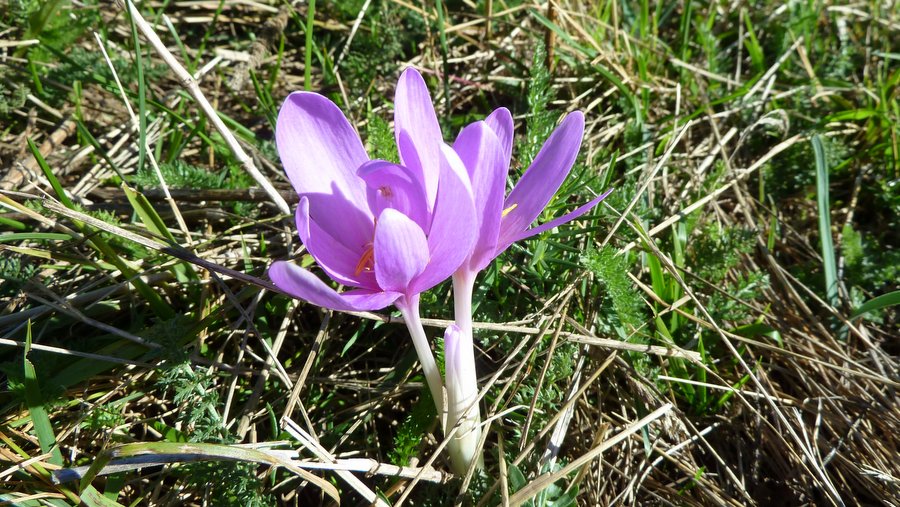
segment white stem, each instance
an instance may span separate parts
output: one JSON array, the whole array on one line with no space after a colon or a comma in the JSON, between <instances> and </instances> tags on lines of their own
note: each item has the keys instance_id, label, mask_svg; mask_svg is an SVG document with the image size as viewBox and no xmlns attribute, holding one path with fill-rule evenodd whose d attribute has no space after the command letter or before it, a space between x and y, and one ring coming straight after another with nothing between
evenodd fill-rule
<instances>
[{"instance_id":1,"label":"white stem","mask_svg":"<svg viewBox=\"0 0 900 507\"><path fill-rule=\"evenodd\" d=\"M433 355L420 318L419 309L419 296L403 297L394 304L401 312L411 337L436 407L437 413L441 420L442 428L446 428L447 419L443 383L440 372Z\"/></svg>"},{"instance_id":2,"label":"white stem","mask_svg":"<svg viewBox=\"0 0 900 507\"><path fill-rule=\"evenodd\" d=\"M477 452L478 443L481 437L480 412L478 401L478 390L474 354L472 316L472 298L476 273L462 269L453 276L454 307L456 324L450 328L445 336L445 359L448 400L448 414L447 431L457 427L456 433L448 444L452 468L456 474L465 475L474 462L478 468L483 464L483 458Z\"/></svg>"}]
</instances>

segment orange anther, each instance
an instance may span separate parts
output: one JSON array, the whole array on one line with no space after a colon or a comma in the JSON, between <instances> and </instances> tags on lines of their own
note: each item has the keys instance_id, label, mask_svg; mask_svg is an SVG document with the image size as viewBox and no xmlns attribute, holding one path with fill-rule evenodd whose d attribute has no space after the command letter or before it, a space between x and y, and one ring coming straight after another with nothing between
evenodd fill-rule
<instances>
[{"instance_id":1,"label":"orange anther","mask_svg":"<svg viewBox=\"0 0 900 507\"><path fill-rule=\"evenodd\" d=\"M373 245L366 246L366 248L356 266L355 270L354 275L358 275L364 271L371 271L374 267L374 249Z\"/></svg>"}]
</instances>

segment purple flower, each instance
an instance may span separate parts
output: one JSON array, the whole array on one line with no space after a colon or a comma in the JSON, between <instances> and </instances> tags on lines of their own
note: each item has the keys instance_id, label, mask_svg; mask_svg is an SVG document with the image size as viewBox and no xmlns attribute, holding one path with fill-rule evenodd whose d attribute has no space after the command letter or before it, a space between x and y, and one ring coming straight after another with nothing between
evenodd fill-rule
<instances>
[{"instance_id":1,"label":"purple flower","mask_svg":"<svg viewBox=\"0 0 900 507\"><path fill-rule=\"evenodd\" d=\"M509 168L514 134L511 113L505 108L498 108L483 121L474 122L461 131L453 146L465 165L472 183L478 220L478 238L471 254L462 268L475 273L483 269L495 258L513 243L551 229L579 217L597 205L609 192L599 196L568 214L532 228L531 224L538 218L568 175L579 151L584 131L584 116L579 110L569 114L554 131L545 143L531 165L505 199L504 194Z\"/></svg>"},{"instance_id":2,"label":"purple flower","mask_svg":"<svg viewBox=\"0 0 900 507\"><path fill-rule=\"evenodd\" d=\"M609 191L567 214L536 227L530 226L543 211L570 172L579 151L584 131L584 116L578 111L569 114L549 137L528 169L510 193L504 198L514 134L512 116L506 108L499 108L484 120L472 123L461 131L453 146L465 165L473 189L477 219L477 239L470 254L453 276L455 325L448 328L445 338L446 385L449 401L447 429L457 427L457 432L448 447L454 472L462 474L481 459L476 447L481 435L472 332L472 299L476 275L513 243L553 228L581 216L599 203Z\"/></svg>"},{"instance_id":3,"label":"purple flower","mask_svg":"<svg viewBox=\"0 0 900 507\"><path fill-rule=\"evenodd\" d=\"M338 293L314 274L290 262L277 261L268 269L271 280L287 294L333 310L377 310L393 304L402 312L442 423L446 420L442 379L419 316L419 294L449 278L467 258L475 241L476 218L472 191L465 167L455 151L443 142L431 99L422 77L412 68L400 75L395 98L395 131L401 164L369 158L359 137L338 107L329 99L311 92L292 92L280 110L276 127L276 144L287 175L301 199L295 216L300 239L321 268L335 281L353 289Z\"/></svg>"},{"instance_id":4,"label":"purple flower","mask_svg":"<svg viewBox=\"0 0 900 507\"><path fill-rule=\"evenodd\" d=\"M353 289L339 294L312 273L290 262L275 262L268 273L278 287L297 298L334 310L376 310L416 295L447 279L465 259L475 239L471 233L476 224L472 193L464 165L453 150L443 144L431 100L421 76L412 69L401 75L396 94L395 126L401 165L382 160L370 160L357 134L335 103L317 93L293 92L281 107L276 126L277 147L285 170L300 199L296 214L298 233L307 250L331 279Z\"/></svg>"}]
</instances>

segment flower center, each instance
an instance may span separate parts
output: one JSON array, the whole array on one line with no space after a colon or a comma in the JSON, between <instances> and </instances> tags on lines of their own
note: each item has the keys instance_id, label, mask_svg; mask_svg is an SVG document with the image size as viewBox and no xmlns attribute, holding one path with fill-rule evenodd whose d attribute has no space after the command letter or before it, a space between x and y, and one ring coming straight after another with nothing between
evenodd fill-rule
<instances>
[{"instance_id":1,"label":"flower center","mask_svg":"<svg viewBox=\"0 0 900 507\"><path fill-rule=\"evenodd\" d=\"M378 188L378 192L382 197L390 199L393 195L393 194L392 190L390 186L385 185Z\"/></svg>"},{"instance_id":2,"label":"flower center","mask_svg":"<svg viewBox=\"0 0 900 507\"><path fill-rule=\"evenodd\" d=\"M518 203L515 203L513 204L502 211L502 218L504 218L511 212L518 207Z\"/></svg>"}]
</instances>

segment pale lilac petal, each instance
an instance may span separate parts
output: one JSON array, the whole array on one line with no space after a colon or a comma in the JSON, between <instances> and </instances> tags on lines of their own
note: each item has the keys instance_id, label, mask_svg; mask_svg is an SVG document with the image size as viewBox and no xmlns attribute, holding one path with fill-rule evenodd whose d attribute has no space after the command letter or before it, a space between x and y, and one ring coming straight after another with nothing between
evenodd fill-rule
<instances>
[{"instance_id":1,"label":"pale lilac petal","mask_svg":"<svg viewBox=\"0 0 900 507\"><path fill-rule=\"evenodd\" d=\"M564 181L576 159L581 143L584 127L584 117L580 111L575 111L567 116L547 140L531 165L508 196L503 209L509 211L501 223L500 244L511 244L540 214Z\"/></svg>"},{"instance_id":2,"label":"pale lilac petal","mask_svg":"<svg viewBox=\"0 0 900 507\"><path fill-rule=\"evenodd\" d=\"M375 291L364 289L355 289L340 293L341 298L358 311L370 311L382 309L392 304L404 294L398 292L386 291Z\"/></svg>"},{"instance_id":3,"label":"pale lilac petal","mask_svg":"<svg viewBox=\"0 0 900 507\"><path fill-rule=\"evenodd\" d=\"M379 216L383 210L390 208L399 211L413 220L427 234L430 228L430 217L424 189L411 170L403 166L381 160L373 160L362 165L358 171L358 175L367 183L367 194L370 208L375 216Z\"/></svg>"},{"instance_id":4,"label":"pale lilac petal","mask_svg":"<svg viewBox=\"0 0 900 507\"><path fill-rule=\"evenodd\" d=\"M508 162L500 142L492 129L484 122L479 121L471 124L461 131L453 147L463 163L470 177L478 223L478 236L469 261L469 267L474 271L481 271L495 256L503 207L506 181L508 169Z\"/></svg>"},{"instance_id":5,"label":"pale lilac petal","mask_svg":"<svg viewBox=\"0 0 900 507\"><path fill-rule=\"evenodd\" d=\"M393 303L401 294L394 292L384 292L361 289L339 294L312 273L290 262L276 261L269 269L268 274L277 287L292 296L328 309L344 311L364 311L379 310Z\"/></svg>"},{"instance_id":6,"label":"pale lilac petal","mask_svg":"<svg viewBox=\"0 0 900 507\"><path fill-rule=\"evenodd\" d=\"M296 212L296 221L299 237L309 253L315 258L320 267L333 279L344 285L366 288L377 289L378 285L373 271L361 269L366 266L360 262L368 246L349 247L320 226L309 214L310 208L309 200L305 195L301 200ZM373 231L369 238L375 237ZM372 247L370 238L368 248Z\"/></svg>"},{"instance_id":7,"label":"pale lilac petal","mask_svg":"<svg viewBox=\"0 0 900 507\"><path fill-rule=\"evenodd\" d=\"M328 99L316 93L304 92L293 92L285 101L279 113L276 126L276 142L279 154L289 179L299 195L312 194L322 194L331 195L337 192L361 210L366 210L365 185L356 175L356 169L369 159L358 135L339 108Z\"/></svg>"},{"instance_id":8,"label":"pale lilac petal","mask_svg":"<svg viewBox=\"0 0 900 507\"><path fill-rule=\"evenodd\" d=\"M407 68L399 79L395 95L394 129L401 162L412 170L424 184L430 212L433 208L436 198L440 169L440 147L442 143L442 134L428 89L421 75L414 68Z\"/></svg>"},{"instance_id":9,"label":"pale lilac petal","mask_svg":"<svg viewBox=\"0 0 900 507\"><path fill-rule=\"evenodd\" d=\"M376 229L374 248L375 272L380 287L385 290L406 293L412 280L424 270L429 260L428 242L422 229L408 217L396 210L388 208L383 211L379 217Z\"/></svg>"},{"instance_id":10,"label":"pale lilac petal","mask_svg":"<svg viewBox=\"0 0 900 507\"><path fill-rule=\"evenodd\" d=\"M366 204L366 211L361 210L339 193L331 195L317 194L307 194L301 197L307 199L309 203L309 215L312 221L326 233L351 251L360 252L371 245L374 235L374 219Z\"/></svg>"},{"instance_id":11,"label":"pale lilac petal","mask_svg":"<svg viewBox=\"0 0 900 507\"><path fill-rule=\"evenodd\" d=\"M599 196L569 213L563 216L552 220L539 226L522 232L509 243L499 245L497 252L497 256L513 242L528 238L559 226L575 219L588 212L598 204L613 191L610 189Z\"/></svg>"},{"instance_id":12,"label":"pale lilac petal","mask_svg":"<svg viewBox=\"0 0 900 507\"><path fill-rule=\"evenodd\" d=\"M458 269L470 254L477 235L477 223L471 186L464 166L455 151L447 145L442 144L442 162L440 183L428 244L430 255L430 261L424 272L412 282L409 293L413 294L423 292L444 281Z\"/></svg>"},{"instance_id":13,"label":"pale lilac petal","mask_svg":"<svg viewBox=\"0 0 900 507\"><path fill-rule=\"evenodd\" d=\"M514 137L514 126L512 116L509 110L504 107L500 107L492 112L485 120L487 124L495 133L504 151L506 164L509 164L511 156Z\"/></svg>"}]
</instances>

